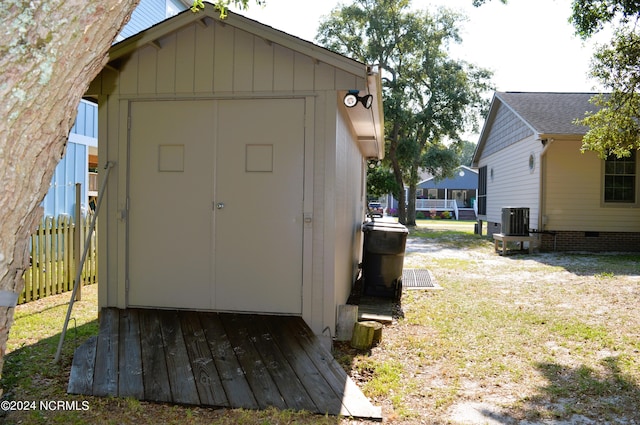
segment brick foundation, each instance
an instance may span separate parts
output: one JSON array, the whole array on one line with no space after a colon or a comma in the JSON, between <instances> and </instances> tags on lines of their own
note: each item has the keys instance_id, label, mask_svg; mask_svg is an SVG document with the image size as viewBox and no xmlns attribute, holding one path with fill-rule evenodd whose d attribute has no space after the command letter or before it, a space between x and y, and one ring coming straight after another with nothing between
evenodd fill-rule
<instances>
[{"instance_id":1,"label":"brick foundation","mask_svg":"<svg viewBox=\"0 0 640 425\"><path fill-rule=\"evenodd\" d=\"M539 240L535 245L541 252L568 251L607 252L640 252L640 232L596 232L574 231L555 231L554 234L546 233L538 234ZM493 233L499 233L501 230L501 223L488 222L487 229L487 236L492 237Z\"/></svg>"},{"instance_id":2,"label":"brick foundation","mask_svg":"<svg viewBox=\"0 0 640 425\"><path fill-rule=\"evenodd\" d=\"M555 235L549 234L541 234L540 251L578 251L601 252L640 252L640 233L622 232L589 232L567 231L558 231Z\"/></svg>"}]
</instances>

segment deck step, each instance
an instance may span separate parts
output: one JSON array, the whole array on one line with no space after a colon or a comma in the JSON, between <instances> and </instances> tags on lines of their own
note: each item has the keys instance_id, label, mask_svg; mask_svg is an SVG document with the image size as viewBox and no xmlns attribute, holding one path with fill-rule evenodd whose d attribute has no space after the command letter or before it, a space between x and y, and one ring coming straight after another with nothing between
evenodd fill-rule
<instances>
[{"instance_id":1,"label":"deck step","mask_svg":"<svg viewBox=\"0 0 640 425\"><path fill-rule=\"evenodd\" d=\"M382 420L381 408L373 406L302 319L296 316L284 316L141 309L102 309L99 334L81 345L75 352L68 387L68 393L99 396L130 397L146 401L233 408L262 409L273 406L278 408L367 419Z\"/></svg>"}]
</instances>

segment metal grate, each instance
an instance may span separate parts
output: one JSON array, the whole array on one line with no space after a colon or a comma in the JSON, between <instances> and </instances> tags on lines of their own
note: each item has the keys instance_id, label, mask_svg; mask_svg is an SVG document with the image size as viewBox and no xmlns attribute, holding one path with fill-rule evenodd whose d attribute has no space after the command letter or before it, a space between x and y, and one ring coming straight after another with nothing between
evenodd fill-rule
<instances>
[{"instance_id":1,"label":"metal grate","mask_svg":"<svg viewBox=\"0 0 640 425\"><path fill-rule=\"evenodd\" d=\"M403 289L442 289L442 287L437 284L430 271L426 269L403 269L402 283Z\"/></svg>"}]
</instances>

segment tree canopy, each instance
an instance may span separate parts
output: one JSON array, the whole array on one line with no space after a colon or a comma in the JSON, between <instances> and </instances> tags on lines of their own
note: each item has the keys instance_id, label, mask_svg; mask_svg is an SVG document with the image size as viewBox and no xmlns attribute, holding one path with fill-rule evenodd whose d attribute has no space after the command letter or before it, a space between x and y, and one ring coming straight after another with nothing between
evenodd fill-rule
<instances>
[{"instance_id":1,"label":"tree canopy","mask_svg":"<svg viewBox=\"0 0 640 425\"><path fill-rule=\"evenodd\" d=\"M588 126L589 130L583 139L582 149L597 152L603 159L612 154L618 157L627 157L640 148L640 30L637 23L640 18L640 2L636 0L574 0L571 20L578 34L584 38L590 37L609 25L613 27L613 35L609 44L599 46L594 56L590 73L611 93L595 96L592 101L599 109L576 122Z\"/></svg>"},{"instance_id":2,"label":"tree canopy","mask_svg":"<svg viewBox=\"0 0 640 425\"><path fill-rule=\"evenodd\" d=\"M594 151L602 158L612 155L619 157L627 157L640 148L640 29L638 25L640 17L640 0L572 0L572 12L569 20L573 25L577 34L584 39L590 38L607 27L614 31L610 42L598 47L593 59L590 74L610 93L593 96L592 103L598 107L597 112L589 113L583 118L576 120L576 124L586 125L589 129L583 140L582 151ZM490 0L473 0L473 6L479 6ZM505 4L508 0L500 0Z\"/></svg>"},{"instance_id":3,"label":"tree canopy","mask_svg":"<svg viewBox=\"0 0 640 425\"><path fill-rule=\"evenodd\" d=\"M220 17L224 19L227 15L228 8L232 3L241 9L246 9L249 5L249 0L218 0L213 2L215 8L220 11ZM191 11L196 12L204 9L205 7L203 0L193 0ZM255 0L256 5L263 5L267 2L264 0Z\"/></svg>"},{"instance_id":4,"label":"tree canopy","mask_svg":"<svg viewBox=\"0 0 640 425\"><path fill-rule=\"evenodd\" d=\"M415 224L415 192L421 170L428 170L433 174L444 177L450 175L457 166L458 145L464 132L477 126L477 117L485 103L482 94L489 89L490 72L463 61L451 58L448 53L449 44L461 42L458 25L464 20L463 16L447 9L411 11L409 0L356 0L353 4L336 8L319 26L317 41L326 47L365 63L379 67L382 76L385 120L386 155L383 165L392 172L370 172L370 183L375 181L375 187L392 187L399 204L399 219L401 223ZM405 210L404 187L409 187L408 211ZM382 184L380 178L394 177L394 184Z\"/></svg>"}]
</instances>

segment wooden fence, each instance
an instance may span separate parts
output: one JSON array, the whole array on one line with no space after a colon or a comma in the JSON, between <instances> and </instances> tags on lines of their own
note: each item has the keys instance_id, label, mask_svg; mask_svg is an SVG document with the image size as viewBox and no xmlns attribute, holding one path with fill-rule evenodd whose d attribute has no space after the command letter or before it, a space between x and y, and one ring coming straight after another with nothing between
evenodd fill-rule
<instances>
[{"instance_id":1,"label":"wooden fence","mask_svg":"<svg viewBox=\"0 0 640 425\"><path fill-rule=\"evenodd\" d=\"M45 218L35 234L31 235L31 267L24 273L25 287L19 297L18 304L73 290L74 282L76 275L76 255L81 256L83 251L87 233L93 216L88 215L81 220L80 233L80 247L74 246L74 234L76 227L70 216L62 215L57 218L49 217ZM97 283L97 225L91 241L81 276L82 285Z\"/></svg>"}]
</instances>

